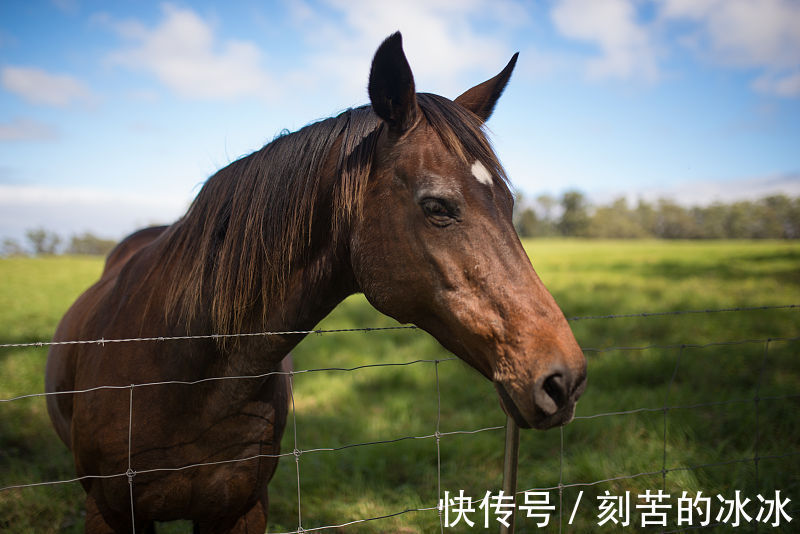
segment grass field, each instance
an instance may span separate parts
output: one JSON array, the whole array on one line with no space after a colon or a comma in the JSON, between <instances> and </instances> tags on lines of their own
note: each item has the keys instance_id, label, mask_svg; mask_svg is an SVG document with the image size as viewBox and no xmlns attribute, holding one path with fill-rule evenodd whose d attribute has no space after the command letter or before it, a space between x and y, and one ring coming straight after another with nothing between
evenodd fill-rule
<instances>
[{"instance_id":1,"label":"grass field","mask_svg":"<svg viewBox=\"0 0 800 534\"><path fill-rule=\"evenodd\" d=\"M522 431L518 489L565 487L548 491L556 510L546 528L538 529L535 520L519 516L516 532L559 532L559 518L564 532L654 532L677 530L677 499L682 494L712 496L713 524L721 505L716 496L750 498L745 511L754 518L759 509L758 494L774 499L776 489L791 500L786 510L796 521L775 528L762 524L757 532L795 532L800 514L800 358L800 308L573 320L572 327L589 360L589 385L578 406L576 420L561 431ZM305 451L416 436L423 437L300 455L302 526L307 529L437 505L437 466L441 465L441 490L475 499L474 528L460 523L446 532L485 531L477 502L488 491L496 495L501 486L504 430L448 434L503 425L505 421L492 385L445 352L424 331L397 331L311 335L293 353L297 370L440 359L440 363L307 373L295 376L297 448ZM800 242L696 242L539 240L526 243L535 267L568 317L800 304ZM100 274L102 259L58 258L0 260L0 344L48 340L69 303ZM0 486L68 479L74 475L69 454L50 428L42 398L0 402ZM77 482L50 486L0 491L0 532L82 532L82 490ZM0 348L0 399L42 391L46 348ZM297 473L292 457L283 460L270 487L271 509L269 532L288 532L298 528ZM436 510L409 513L339 529L333 532L440 532ZM372 309L361 297L351 297L319 326L324 329L394 325ZM662 489L671 495L670 527L642 527L637 494ZM612 496L632 495L630 526L598 525L599 500L607 492ZM756 532L755 521L732 528L733 516L717 531ZM291 417L282 449L296 448ZM188 523L161 526L162 532L191 532ZM579 495L581 499L572 525L566 525ZM434 437L439 419L441 462ZM490 531L498 531L493 516Z\"/></svg>"}]
</instances>

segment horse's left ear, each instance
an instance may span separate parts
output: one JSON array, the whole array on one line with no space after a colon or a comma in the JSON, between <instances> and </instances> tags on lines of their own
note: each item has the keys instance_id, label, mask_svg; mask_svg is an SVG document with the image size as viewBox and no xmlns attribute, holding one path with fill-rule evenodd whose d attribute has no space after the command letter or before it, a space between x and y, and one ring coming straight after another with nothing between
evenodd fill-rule
<instances>
[{"instance_id":1,"label":"horse's left ear","mask_svg":"<svg viewBox=\"0 0 800 534\"><path fill-rule=\"evenodd\" d=\"M402 37L399 31L387 38L380 46L374 55L369 78L368 91L373 109L377 115L387 123L392 133L396 135L400 135L412 127L417 119L419 111L416 96L414 78L402 47Z\"/></svg>"},{"instance_id":2,"label":"horse's left ear","mask_svg":"<svg viewBox=\"0 0 800 534\"><path fill-rule=\"evenodd\" d=\"M484 123L490 117L497 101L506 87L517 60L519 53L515 53L504 69L496 76L468 90L454 100L454 101L477 115Z\"/></svg>"}]
</instances>

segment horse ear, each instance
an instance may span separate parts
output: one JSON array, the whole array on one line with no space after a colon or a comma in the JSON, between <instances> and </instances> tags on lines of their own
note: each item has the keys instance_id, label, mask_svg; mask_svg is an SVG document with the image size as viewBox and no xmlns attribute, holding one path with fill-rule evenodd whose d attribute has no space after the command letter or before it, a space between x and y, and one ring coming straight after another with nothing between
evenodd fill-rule
<instances>
[{"instance_id":1,"label":"horse ear","mask_svg":"<svg viewBox=\"0 0 800 534\"><path fill-rule=\"evenodd\" d=\"M515 53L504 69L496 76L468 90L454 100L454 101L477 115L484 123L490 117L497 101L506 87L517 60L519 53Z\"/></svg>"},{"instance_id":2,"label":"horse ear","mask_svg":"<svg viewBox=\"0 0 800 534\"><path fill-rule=\"evenodd\" d=\"M378 116L388 124L391 132L399 135L411 128L416 121L419 111L417 103L413 75L402 48L402 37L399 31L390 36L380 45L373 59L369 78L368 91L373 109Z\"/></svg>"}]
</instances>

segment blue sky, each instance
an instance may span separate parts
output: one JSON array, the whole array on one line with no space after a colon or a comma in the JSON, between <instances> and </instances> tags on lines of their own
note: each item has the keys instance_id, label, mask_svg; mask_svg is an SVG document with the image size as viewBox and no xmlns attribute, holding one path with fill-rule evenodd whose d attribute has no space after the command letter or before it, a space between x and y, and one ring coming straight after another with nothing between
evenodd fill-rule
<instances>
[{"instance_id":1,"label":"blue sky","mask_svg":"<svg viewBox=\"0 0 800 534\"><path fill-rule=\"evenodd\" d=\"M44 227L67 235L88 230L114 239L148 223L173 221L182 213L204 180L224 165L261 147L283 129L291 130L367 101L366 84L371 55L385 36L400 29L419 90L452 97L497 73L516 50L521 54L514 76L488 125L496 149L517 189L529 197L579 188L599 203L624 194L632 199L667 196L688 204L756 197L777 191L800 196L800 2L793 0L424 0L403 2L364 0L173 2L51 0L4 1L0 3L0 237L20 237L26 228Z\"/></svg>"}]
</instances>

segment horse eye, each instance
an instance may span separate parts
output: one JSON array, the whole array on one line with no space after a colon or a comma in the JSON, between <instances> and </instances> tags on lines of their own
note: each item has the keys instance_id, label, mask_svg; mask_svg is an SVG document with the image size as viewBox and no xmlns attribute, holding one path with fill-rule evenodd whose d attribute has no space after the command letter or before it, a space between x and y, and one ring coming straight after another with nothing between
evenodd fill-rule
<instances>
[{"instance_id":1,"label":"horse eye","mask_svg":"<svg viewBox=\"0 0 800 534\"><path fill-rule=\"evenodd\" d=\"M422 200L420 204L427 217L435 224L439 226L448 226L456 217L454 210L442 199L428 197Z\"/></svg>"}]
</instances>

